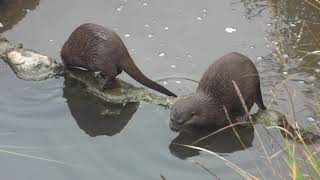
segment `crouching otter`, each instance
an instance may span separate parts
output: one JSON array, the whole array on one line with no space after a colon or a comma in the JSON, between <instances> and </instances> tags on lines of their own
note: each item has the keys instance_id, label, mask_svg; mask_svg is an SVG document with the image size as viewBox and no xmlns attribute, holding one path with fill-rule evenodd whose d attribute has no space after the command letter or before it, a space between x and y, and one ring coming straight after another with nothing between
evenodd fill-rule
<instances>
[{"instance_id":1,"label":"crouching otter","mask_svg":"<svg viewBox=\"0 0 320 180\"><path fill-rule=\"evenodd\" d=\"M178 131L183 128L188 126L205 127L210 125L225 126L228 122L224 108L226 109L232 121L239 121L247 118L245 111L238 96L232 81L236 82L238 86L247 107L249 111L255 102L261 110L265 110L266 108L263 103L260 86L260 82L258 72L255 66L249 58L238 53L233 52L223 56L213 63L202 76L198 87L195 93L187 96L177 101L172 107L170 117L170 128L175 131Z\"/></svg>"},{"instance_id":2,"label":"crouching otter","mask_svg":"<svg viewBox=\"0 0 320 180\"><path fill-rule=\"evenodd\" d=\"M157 91L169 96L173 96L176 97L176 95L167 89L146 77L137 67L130 56L128 51L121 39L115 32L100 25L90 23L86 23L76 28L71 34L67 41L65 42L61 51L61 55L63 62L66 67L80 67L92 71L100 72L104 80L101 83L101 89L112 87L116 76L124 70L127 73L134 79L146 86Z\"/></svg>"}]
</instances>

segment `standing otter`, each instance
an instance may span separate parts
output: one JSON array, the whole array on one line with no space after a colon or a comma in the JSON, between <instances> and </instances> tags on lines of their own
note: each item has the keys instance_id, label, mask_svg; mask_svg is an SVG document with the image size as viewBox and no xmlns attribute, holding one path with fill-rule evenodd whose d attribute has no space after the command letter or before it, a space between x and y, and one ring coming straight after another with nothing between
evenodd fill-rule
<instances>
[{"instance_id":1,"label":"standing otter","mask_svg":"<svg viewBox=\"0 0 320 180\"><path fill-rule=\"evenodd\" d=\"M126 72L133 78L142 84L150 88L160 92L166 95L176 97L176 95L167 89L146 77L137 67L130 56L128 51L121 39L115 32L100 25L89 23L87 23L80 26L74 30L66 42L65 42L61 51L61 55L63 62L66 67L79 67L84 68L90 71L100 71L104 79L101 83L101 89L112 86L115 80L115 77L124 70Z\"/></svg>"},{"instance_id":2,"label":"standing otter","mask_svg":"<svg viewBox=\"0 0 320 180\"><path fill-rule=\"evenodd\" d=\"M228 123L223 106L225 107L232 121L238 120L239 121L247 117L240 100L234 87L232 81L236 82L242 95L248 109L249 111L255 102L261 110L265 110L261 93L259 76L256 68L249 58L238 53L233 52L225 55L213 63L203 75L197 88L196 93L188 95L188 96L176 102L173 106L170 116L170 128L175 131L179 131L180 129L191 125L201 127L209 125L215 125L222 126Z\"/></svg>"}]
</instances>

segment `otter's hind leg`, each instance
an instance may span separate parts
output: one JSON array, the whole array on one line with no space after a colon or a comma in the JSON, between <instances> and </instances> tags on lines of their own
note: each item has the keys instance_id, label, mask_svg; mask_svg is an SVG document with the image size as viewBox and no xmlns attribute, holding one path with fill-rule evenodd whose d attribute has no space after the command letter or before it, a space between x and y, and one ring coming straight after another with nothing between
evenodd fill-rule
<instances>
[{"instance_id":1,"label":"otter's hind leg","mask_svg":"<svg viewBox=\"0 0 320 180\"><path fill-rule=\"evenodd\" d=\"M265 110L267 109L264 104L263 101L261 90L260 85L260 83L258 83L256 93L256 97L255 102L258 106L260 109Z\"/></svg>"},{"instance_id":2,"label":"otter's hind leg","mask_svg":"<svg viewBox=\"0 0 320 180\"><path fill-rule=\"evenodd\" d=\"M231 120L236 123L243 122L250 122L249 115L250 117L250 115L246 113L244 108L243 108L241 104L240 109L239 108L232 113L231 116L232 119ZM255 102L251 99L253 98L248 98L250 99L246 101L246 105L249 112L250 112L251 109L254 103Z\"/></svg>"}]
</instances>

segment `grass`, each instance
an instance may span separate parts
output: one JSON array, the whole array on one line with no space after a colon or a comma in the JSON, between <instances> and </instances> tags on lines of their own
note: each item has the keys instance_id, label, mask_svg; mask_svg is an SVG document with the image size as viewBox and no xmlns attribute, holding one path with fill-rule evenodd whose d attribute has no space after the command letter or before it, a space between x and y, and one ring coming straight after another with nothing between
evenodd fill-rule
<instances>
[{"instance_id":1,"label":"grass","mask_svg":"<svg viewBox=\"0 0 320 180\"><path fill-rule=\"evenodd\" d=\"M276 141L272 134L271 129L278 129L285 137L281 143L279 143L280 149L277 149L271 152L268 151L266 142L260 137L264 135L255 128L254 132L257 138L259 147L265 160L266 168L268 168L275 178L280 179L288 179L288 177L295 180L314 179L320 179L320 147L319 142L312 142L304 138L304 132L299 130L299 121L295 107L295 98L296 94L294 89L290 89L283 82L285 91L289 95L288 106L291 110L291 115L294 128L290 131L283 127L275 126L267 127L265 135L269 133L270 141ZM292 46L291 50L302 59L304 64L307 67L298 67L303 70L304 70L308 73L314 73L316 61L319 61L320 57L320 46L319 39L316 35L317 31L313 31L310 26L311 23L306 20L302 20L302 24L299 31L296 32L298 37L290 47ZM253 153L246 149L239 136L234 127L244 123L237 123L225 127L212 133L209 135L202 138L190 145L182 144L177 144L177 145L205 152L217 158L225 163L228 167L239 175L242 179L267 179L261 172L250 172L244 168L232 162L225 157L223 157L216 153L204 148L195 146L197 143L205 139L209 136L213 136L231 127L240 142L247 153ZM286 66L288 63L288 59L283 58L286 50L285 47L288 47L286 39L282 37L281 30L277 34L277 42L279 42L277 48L275 44L271 43L271 46L274 50L273 54L282 66ZM320 120L320 84L315 89L313 96L316 104L312 105ZM320 0L304 0L306 5L314 8L320 11ZM249 116L248 110L244 104L244 101L238 88L236 83L233 84L235 88L246 112ZM314 133L320 135L320 130L318 123L314 122L311 126ZM210 169L201 164L201 168L205 169L208 173L212 174L213 178L218 179L217 175ZM304 41L306 34L309 34L308 47ZM254 125L252 118L249 115L251 124ZM225 108L225 112L228 118L228 113ZM298 48L305 48L302 50ZM273 2L272 0L267 1Z\"/></svg>"},{"instance_id":2,"label":"grass","mask_svg":"<svg viewBox=\"0 0 320 180\"><path fill-rule=\"evenodd\" d=\"M271 154L266 150L265 143L260 136L262 135L255 128L255 134L258 139L259 144L264 156L266 159L266 168L270 168L270 171L273 172L273 176L281 179L285 179L289 176L293 179L319 179L320 175L320 166L319 155L320 147L317 143L308 142L303 138L303 134L298 128L294 128L292 132L282 127L278 126L273 126L267 129L275 128L281 131L285 134L284 145L281 150L279 150ZM260 179L260 177L264 177L266 179L262 174L254 174L247 171L243 168L216 153L204 148L195 146L196 143L206 138L207 136L200 139L191 145L181 144L175 144L177 145L205 152L219 159L224 162L224 163L241 177L244 179ZM209 135L212 136L228 128L232 128L242 145L244 146L239 135L238 134L233 126L239 125L241 123L237 123L223 128ZM236 90L246 112L249 114L248 110L245 104L237 84L233 82ZM278 169L283 167L272 160L277 157L282 160L287 167L286 169ZM215 173L203 165L200 166L212 175L215 179L219 179ZM289 96L291 100L289 102L291 107L294 107L294 99L288 89ZM255 124L251 116L249 115L252 126ZM228 119L230 120L228 113L225 108L225 111ZM292 108L292 113L295 114L294 108ZM316 133L320 134L320 130ZM296 138L296 141L291 140ZM199 163L197 164L199 167Z\"/></svg>"}]
</instances>

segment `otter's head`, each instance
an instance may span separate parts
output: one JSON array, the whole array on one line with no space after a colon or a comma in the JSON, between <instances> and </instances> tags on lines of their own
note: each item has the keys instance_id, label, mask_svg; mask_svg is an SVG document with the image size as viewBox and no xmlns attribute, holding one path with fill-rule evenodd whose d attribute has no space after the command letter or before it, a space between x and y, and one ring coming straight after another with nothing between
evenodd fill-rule
<instances>
[{"instance_id":1,"label":"otter's head","mask_svg":"<svg viewBox=\"0 0 320 180\"><path fill-rule=\"evenodd\" d=\"M205 127L208 125L215 125L220 126L225 125L225 114L222 105L215 105L211 99L211 101L207 98L198 94L193 94L176 101L171 110L170 118L170 122L169 127L174 131L179 131L184 128L192 126L197 127Z\"/></svg>"},{"instance_id":2,"label":"otter's head","mask_svg":"<svg viewBox=\"0 0 320 180\"><path fill-rule=\"evenodd\" d=\"M198 126L204 124L206 120L205 113L204 115L205 109L203 108L204 104L203 101L198 95L194 94L193 94L176 101L171 110L170 119L170 125L169 123L170 128L174 131L178 131L186 127L193 126Z\"/></svg>"}]
</instances>

